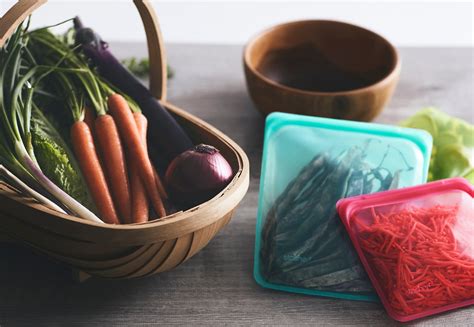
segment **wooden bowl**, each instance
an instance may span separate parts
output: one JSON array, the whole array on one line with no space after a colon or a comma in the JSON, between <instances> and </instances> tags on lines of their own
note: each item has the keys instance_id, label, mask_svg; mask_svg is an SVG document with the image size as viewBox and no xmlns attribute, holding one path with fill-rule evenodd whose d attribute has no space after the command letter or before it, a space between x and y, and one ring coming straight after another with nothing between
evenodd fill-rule
<instances>
[{"instance_id":1,"label":"wooden bowl","mask_svg":"<svg viewBox=\"0 0 474 327\"><path fill-rule=\"evenodd\" d=\"M373 32L357 26L341 22L322 20L309 20L292 22L275 26L262 32L249 42L244 51L244 68L248 90L257 108L265 115L275 111L352 120L370 121L379 114L392 95L399 78L401 64L397 51L387 40Z\"/></svg>"},{"instance_id":2,"label":"wooden bowl","mask_svg":"<svg viewBox=\"0 0 474 327\"><path fill-rule=\"evenodd\" d=\"M72 216L59 213L44 206L32 199L21 196L9 185L0 183L0 239L24 243L45 254L76 269L81 279L92 275L107 278L127 278L142 277L169 270L190 258L205 246L230 220L235 209L246 193L249 183L249 163L246 154L235 142L212 126L166 101L166 65L158 23L149 1L143 0L134 0L135 4L141 15L147 36L150 61L150 77L151 91L187 131L195 143L205 143L217 147L232 166L235 176L229 185L214 198L198 206L183 212L179 212L164 218L141 224L121 225L100 224ZM0 48L23 19L47 0L21 0L0 19Z\"/></svg>"}]
</instances>

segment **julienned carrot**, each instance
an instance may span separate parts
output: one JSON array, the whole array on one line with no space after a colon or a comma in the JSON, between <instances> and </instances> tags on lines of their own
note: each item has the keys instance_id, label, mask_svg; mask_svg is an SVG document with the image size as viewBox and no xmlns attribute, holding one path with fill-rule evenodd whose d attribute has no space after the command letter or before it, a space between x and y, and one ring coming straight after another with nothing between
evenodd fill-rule
<instances>
[{"instance_id":1,"label":"julienned carrot","mask_svg":"<svg viewBox=\"0 0 474 327\"><path fill-rule=\"evenodd\" d=\"M426 208L404 208L400 211L386 214L381 214L372 209L373 223L369 226L359 220L354 220L360 229L360 246L375 273L388 302L396 312L402 315L410 315L472 299L474 295L474 260L460 249L453 234L456 224L458 208L454 206L447 206L440 205Z\"/></svg>"},{"instance_id":2,"label":"julienned carrot","mask_svg":"<svg viewBox=\"0 0 474 327\"><path fill-rule=\"evenodd\" d=\"M130 179L132 198L132 222L139 223L148 221L149 215L149 205L144 184L141 179L139 172L139 168L135 159L128 153L129 157ZM134 114L135 121L141 137L143 144L146 144L147 121L140 113Z\"/></svg>"},{"instance_id":3,"label":"julienned carrot","mask_svg":"<svg viewBox=\"0 0 474 327\"><path fill-rule=\"evenodd\" d=\"M108 99L108 107L110 114L114 117L124 142L127 147L130 154L136 161L139 168L140 176L144 184L156 213L161 217L166 216L166 212L164 208L162 200L156 187L156 181L153 171L153 167L148 156L146 149L142 141L133 115L126 100L120 94L112 94Z\"/></svg>"},{"instance_id":4,"label":"julienned carrot","mask_svg":"<svg viewBox=\"0 0 474 327\"><path fill-rule=\"evenodd\" d=\"M87 124L83 121L77 121L72 125L71 132L71 138L74 152L78 161L81 170L90 192L98 211L100 218L105 222L113 224L118 224L119 222L118 216L107 184L106 179L97 155L92 134Z\"/></svg>"},{"instance_id":5,"label":"julienned carrot","mask_svg":"<svg viewBox=\"0 0 474 327\"><path fill-rule=\"evenodd\" d=\"M130 221L131 213L131 203L130 188L126 164L122 145L117 127L113 118L107 114L102 114L97 117L95 121L97 140L103 160L104 169L111 189L112 197L117 208L121 221L124 222Z\"/></svg>"}]
</instances>

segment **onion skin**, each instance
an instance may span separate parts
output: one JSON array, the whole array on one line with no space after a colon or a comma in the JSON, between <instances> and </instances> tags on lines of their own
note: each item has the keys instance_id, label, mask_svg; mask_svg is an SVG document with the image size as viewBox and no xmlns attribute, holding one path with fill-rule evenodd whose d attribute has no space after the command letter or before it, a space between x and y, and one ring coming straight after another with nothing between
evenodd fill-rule
<instances>
[{"instance_id":1,"label":"onion skin","mask_svg":"<svg viewBox=\"0 0 474 327\"><path fill-rule=\"evenodd\" d=\"M165 175L165 180L172 200L175 203L189 208L207 201L219 193L230 182L234 175L231 167L227 161L216 148L208 145L200 144L184 152L175 158L169 165Z\"/></svg>"}]
</instances>

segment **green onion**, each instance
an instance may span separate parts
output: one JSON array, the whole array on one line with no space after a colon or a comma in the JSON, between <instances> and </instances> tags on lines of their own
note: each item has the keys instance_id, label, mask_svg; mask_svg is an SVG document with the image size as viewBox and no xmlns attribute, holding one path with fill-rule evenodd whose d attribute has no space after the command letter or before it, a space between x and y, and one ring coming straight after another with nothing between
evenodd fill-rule
<instances>
[{"instance_id":1,"label":"green onion","mask_svg":"<svg viewBox=\"0 0 474 327\"><path fill-rule=\"evenodd\" d=\"M52 195L74 214L85 219L96 222L102 222L95 214L85 207L55 184L43 173L35 157L34 150L31 144L31 110L33 103L33 96L36 87L41 80L57 69L67 55L66 54L53 66L39 65L31 59L26 48L30 38L22 24L14 33L7 43L0 51L0 134L0 162L8 171L27 182L33 180L33 184ZM35 194L35 198L51 207L49 202Z\"/></svg>"}]
</instances>

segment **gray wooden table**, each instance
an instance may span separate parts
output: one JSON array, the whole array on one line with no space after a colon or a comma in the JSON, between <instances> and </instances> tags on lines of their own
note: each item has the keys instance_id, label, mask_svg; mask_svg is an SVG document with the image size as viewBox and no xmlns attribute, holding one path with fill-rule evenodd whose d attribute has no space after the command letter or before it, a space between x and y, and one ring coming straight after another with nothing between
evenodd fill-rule
<instances>
[{"instance_id":1,"label":"gray wooden table","mask_svg":"<svg viewBox=\"0 0 474 327\"><path fill-rule=\"evenodd\" d=\"M231 222L203 251L173 271L145 279L122 281L92 279L81 285L73 281L67 268L17 245L0 244L0 326L61 326L84 325L90 326L163 324L196 325L258 325L397 325L387 315L380 304L338 300L277 292L260 288L252 278L255 220L256 216L264 118L257 113L246 92L241 63L242 47L236 46L169 45L168 50L169 61L176 73L170 83L169 98L172 102L213 124L239 143L248 154L251 164L251 178L250 189ZM393 99L377 121L385 123L396 123L422 107L432 105L472 122L474 121L473 76L473 49L408 48L401 50L403 61L401 80ZM474 325L474 308L470 307L419 321L418 325L461 326ZM115 44L115 52L122 56L142 56L145 52L144 45Z\"/></svg>"}]
</instances>

